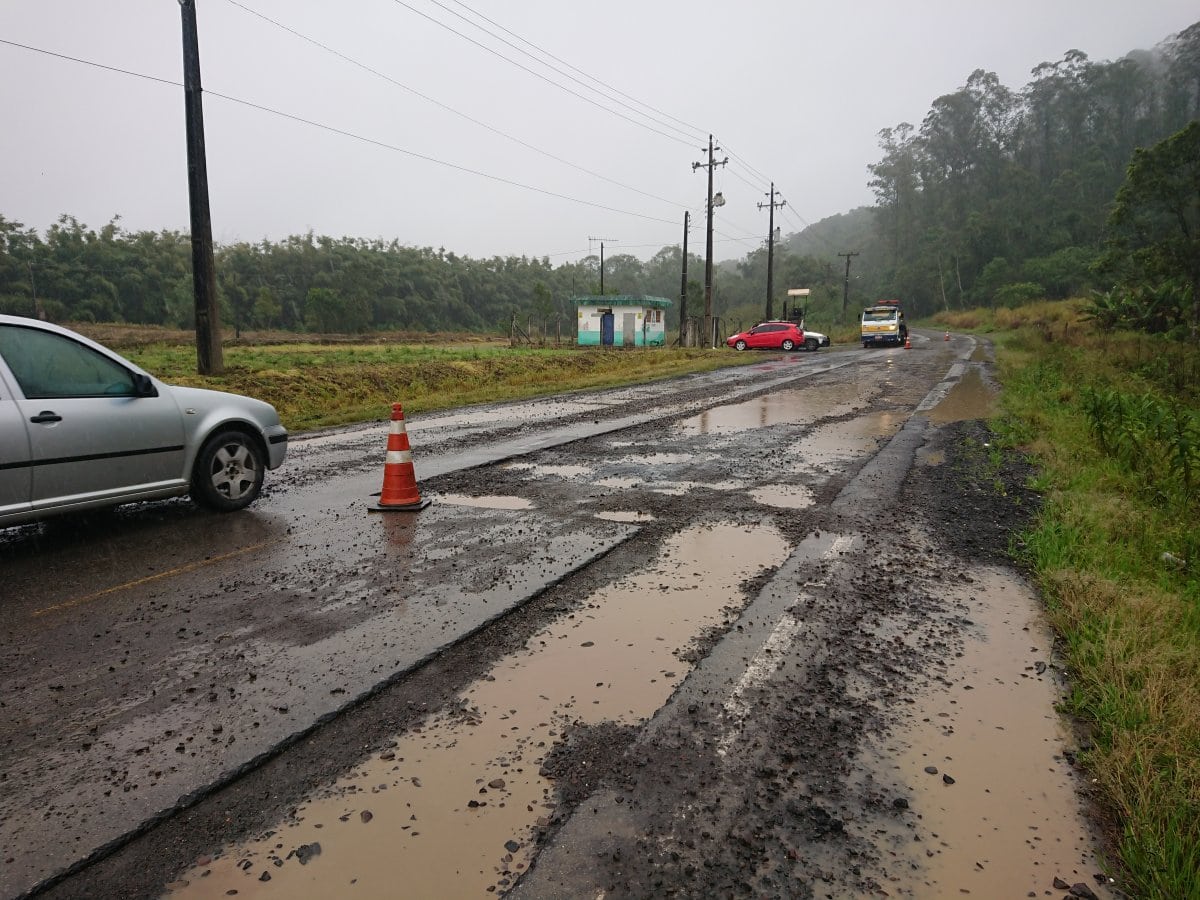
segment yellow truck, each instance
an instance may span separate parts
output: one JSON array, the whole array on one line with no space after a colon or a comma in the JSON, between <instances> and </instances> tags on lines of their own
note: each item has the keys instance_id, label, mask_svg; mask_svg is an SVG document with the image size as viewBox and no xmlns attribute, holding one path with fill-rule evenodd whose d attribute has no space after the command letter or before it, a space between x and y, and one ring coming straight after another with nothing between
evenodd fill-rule
<instances>
[{"instance_id":1,"label":"yellow truck","mask_svg":"<svg viewBox=\"0 0 1200 900\"><path fill-rule=\"evenodd\" d=\"M861 322L861 338L864 349L878 345L904 345L908 336L908 330L899 300L880 300L863 310Z\"/></svg>"}]
</instances>

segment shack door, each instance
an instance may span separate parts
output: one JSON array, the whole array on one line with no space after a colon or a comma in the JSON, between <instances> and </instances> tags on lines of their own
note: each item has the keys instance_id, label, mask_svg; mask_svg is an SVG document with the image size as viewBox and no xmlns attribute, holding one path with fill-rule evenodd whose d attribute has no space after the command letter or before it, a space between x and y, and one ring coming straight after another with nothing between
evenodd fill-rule
<instances>
[{"instance_id":1,"label":"shack door","mask_svg":"<svg viewBox=\"0 0 1200 900\"><path fill-rule=\"evenodd\" d=\"M601 346L612 346L614 342L614 314L610 311L601 314Z\"/></svg>"},{"instance_id":2,"label":"shack door","mask_svg":"<svg viewBox=\"0 0 1200 900\"><path fill-rule=\"evenodd\" d=\"M623 313L623 346L631 347L636 345L636 317L634 313Z\"/></svg>"}]
</instances>

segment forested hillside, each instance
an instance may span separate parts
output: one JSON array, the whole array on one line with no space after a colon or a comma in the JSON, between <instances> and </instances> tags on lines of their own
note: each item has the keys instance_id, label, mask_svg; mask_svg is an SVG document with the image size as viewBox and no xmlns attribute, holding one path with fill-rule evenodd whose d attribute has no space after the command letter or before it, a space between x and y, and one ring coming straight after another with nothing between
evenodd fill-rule
<instances>
[{"instance_id":1,"label":"forested hillside","mask_svg":"<svg viewBox=\"0 0 1200 900\"><path fill-rule=\"evenodd\" d=\"M1199 22L1151 50L1138 50L1115 62L1093 62L1077 50L1033 69L1033 80L1017 91L1002 85L994 74L977 69L959 90L936 99L919 128L905 122L880 131L882 158L868 168L878 204L824 220L787 239L776 254L776 314L787 287L810 287L817 328L841 319L847 253L851 253L850 309L881 296L903 298L918 315L941 309L1010 304L1036 297L1060 298L1112 287L1119 279L1107 222L1136 148L1153 146L1200 117L1200 26ZM599 292L598 256L559 265L544 257L473 259L439 248L405 246L385 239L336 238L308 233L280 240L222 245L215 251L219 298L226 329L281 329L351 333L375 330L504 330L513 315L541 323L574 322L570 296ZM0 216L0 311L59 319L191 326L193 309L189 235L175 231L127 232L117 218L97 230L66 215L43 233ZM764 246L716 269L713 311L733 324L758 318L764 312L767 251ZM681 259L679 246L666 246L648 261L620 253L605 258L605 289L618 293L646 293L679 299ZM689 313L702 312L703 259L689 253ZM1140 227L1131 214L1126 238ZM677 309L671 310L667 327L677 326Z\"/></svg>"},{"instance_id":2,"label":"forested hillside","mask_svg":"<svg viewBox=\"0 0 1200 900\"><path fill-rule=\"evenodd\" d=\"M936 99L919 128L905 122L880 132L883 157L870 168L878 205L872 243L861 248L874 293L907 298L918 311L1011 303L1037 297L1061 298L1112 285L1111 274L1092 269L1104 250L1106 222L1136 148L1153 146L1200 117L1200 22L1149 51L1134 51L1116 62L1092 62L1081 51L1068 51L1060 61L1038 65L1026 87L1013 91L988 72L975 70L959 90Z\"/></svg>"}]
</instances>

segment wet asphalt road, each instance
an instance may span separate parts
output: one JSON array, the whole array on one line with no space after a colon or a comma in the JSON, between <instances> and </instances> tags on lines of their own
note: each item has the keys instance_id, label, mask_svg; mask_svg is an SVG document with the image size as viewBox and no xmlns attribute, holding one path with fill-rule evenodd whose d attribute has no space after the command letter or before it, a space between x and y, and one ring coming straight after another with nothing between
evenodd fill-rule
<instances>
[{"instance_id":1,"label":"wet asphalt road","mask_svg":"<svg viewBox=\"0 0 1200 900\"><path fill-rule=\"evenodd\" d=\"M691 417L702 423L707 409L810 384L832 392L814 402L813 421L824 420L832 433L872 411L872 429L810 449L803 471L813 496L845 512L890 503L925 433L923 416L964 372L974 343L919 340L914 351L846 352L766 358L755 366L645 386L420 417L407 423L421 481L448 491L505 493L491 464L571 443L573 463L597 445L595 482L655 469L659 491L635 500L621 489L566 496L515 516L508 511L437 503L417 516L368 514L366 504L379 486L387 423L299 437L253 510L234 516L211 516L182 501L150 504L80 521L11 530L0 536L5 631L0 656L4 711L0 743L4 789L0 802L0 897L18 895L190 801L538 594L638 536L642 526L596 518L596 509L656 507L739 471L728 458L755 455L744 439L703 425L681 459L620 460L620 436ZM831 551L830 539L802 538L792 567ZM769 459L748 463L747 489L772 471ZM738 740L727 714L721 744Z\"/></svg>"}]
</instances>

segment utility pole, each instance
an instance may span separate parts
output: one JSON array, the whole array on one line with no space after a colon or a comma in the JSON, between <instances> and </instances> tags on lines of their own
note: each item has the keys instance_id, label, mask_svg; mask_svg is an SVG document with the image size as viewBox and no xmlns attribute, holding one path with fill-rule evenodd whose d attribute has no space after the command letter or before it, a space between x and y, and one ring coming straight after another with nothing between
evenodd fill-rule
<instances>
[{"instance_id":1,"label":"utility pole","mask_svg":"<svg viewBox=\"0 0 1200 900\"><path fill-rule=\"evenodd\" d=\"M589 237L589 242L600 241L600 267L599 271L600 277L600 294L604 296L604 242L609 241L616 242L617 239Z\"/></svg>"},{"instance_id":2,"label":"utility pole","mask_svg":"<svg viewBox=\"0 0 1200 900\"><path fill-rule=\"evenodd\" d=\"M679 322L680 332L679 343L681 348L685 347L687 312L687 277L688 255L688 237L690 212L685 210L682 249L682 266Z\"/></svg>"},{"instance_id":3,"label":"utility pole","mask_svg":"<svg viewBox=\"0 0 1200 900\"><path fill-rule=\"evenodd\" d=\"M710 134L707 151L708 162L693 162L693 171L704 166L708 170L707 199L706 205L707 213L706 259L705 268L705 312L703 322L705 344L715 348L715 339L712 333L712 276L713 254L713 171L716 165L727 165L728 157L716 163L713 156L714 149L718 150L722 148L714 147L712 135Z\"/></svg>"},{"instance_id":4,"label":"utility pole","mask_svg":"<svg viewBox=\"0 0 1200 900\"><path fill-rule=\"evenodd\" d=\"M854 250L853 252L839 253L836 255L846 258L846 265L844 286L843 305L841 320L844 325L845 321L848 300L849 278L850 273L851 259L860 253Z\"/></svg>"},{"instance_id":5,"label":"utility pole","mask_svg":"<svg viewBox=\"0 0 1200 900\"><path fill-rule=\"evenodd\" d=\"M202 97L195 0L179 0L182 20L186 134L196 336L197 348L197 372L202 375L219 374L223 369L219 314L217 302L203 124Z\"/></svg>"},{"instance_id":6,"label":"utility pole","mask_svg":"<svg viewBox=\"0 0 1200 900\"><path fill-rule=\"evenodd\" d=\"M758 203L758 209L769 207L769 227L767 273L767 291L765 320L769 321L773 319L773 249L775 234L773 219L774 208L786 206L786 201L782 199L776 204L774 185L771 181L771 189L768 195L770 199L769 204Z\"/></svg>"}]
</instances>

